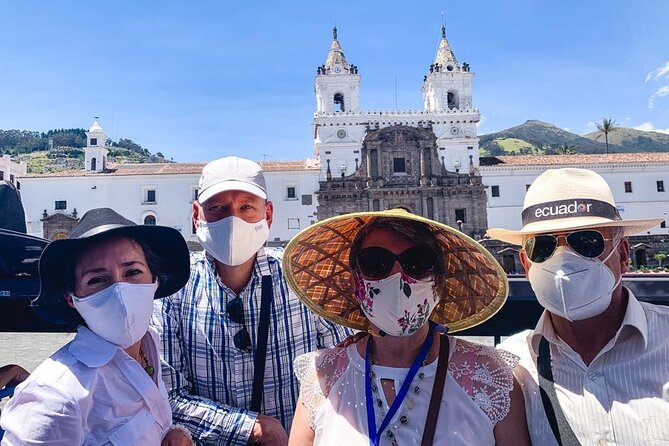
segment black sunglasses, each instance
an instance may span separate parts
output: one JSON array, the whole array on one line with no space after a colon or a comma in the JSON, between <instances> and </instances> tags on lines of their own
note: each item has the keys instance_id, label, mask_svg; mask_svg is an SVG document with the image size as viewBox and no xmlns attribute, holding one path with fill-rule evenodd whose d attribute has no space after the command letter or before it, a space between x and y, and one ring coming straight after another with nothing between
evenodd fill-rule
<instances>
[{"instance_id":1,"label":"black sunglasses","mask_svg":"<svg viewBox=\"0 0 669 446\"><path fill-rule=\"evenodd\" d=\"M604 252L605 246L605 241L613 239L606 239L599 231L593 230L581 230L566 234L554 235L546 234L533 236L524 242L524 249L531 262L538 263L544 262L552 256L558 245L559 238L565 238L568 246L581 256L588 258L593 258L598 257Z\"/></svg>"},{"instance_id":2,"label":"black sunglasses","mask_svg":"<svg viewBox=\"0 0 669 446\"><path fill-rule=\"evenodd\" d=\"M243 304L241 298L237 297L227 303L226 308L227 313L230 320L235 323L241 324L242 328L234 335L233 340L235 347L242 351L248 352L252 352L252 342L244 321L244 315Z\"/></svg>"},{"instance_id":3,"label":"black sunglasses","mask_svg":"<svg viewBox=\"0 0 669 446\"><path fill-rule=\"evenodd\" d=\"M359 270L363 277L370 279L381 279L387 277L393 268L395 261L399 262L405 274L415 279L423 279L432 274L436 263L436 256L434 252L426 248L420 247L412 247L397 255L384 248L378 247L370 247L360 250L356 262Z\"/></svg>"}]
</instances>

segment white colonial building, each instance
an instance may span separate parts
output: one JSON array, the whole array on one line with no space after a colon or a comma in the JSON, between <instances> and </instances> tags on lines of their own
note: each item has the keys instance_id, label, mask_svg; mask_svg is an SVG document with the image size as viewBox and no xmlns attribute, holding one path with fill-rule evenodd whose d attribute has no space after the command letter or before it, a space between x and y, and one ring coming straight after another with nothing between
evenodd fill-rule
<instances>
[{"instance_id":1,"label":"white colonial building","mask_svg":"<svg viewBox=\"0 0 669 446\"><path fill-rule=\"evenodd\" d=\"M108 149L104 145L106 136L97 120L87 133L88 141L85 150L85 169L43 174L28 174L21 177L23 201L26 213L27 227L30 234L52 238L67 235L56 232L48 234L44 233L44 222L56 213L76 218L92 208L109 207L139 224L155 224L173 227L180 231L187 241L196 241L191 219L192 202L197 196L197 186L204 163L109 164L107 160ZM316 220L316 202L314 193L318 188L319 167L315 160L261 162L266 178L269 198L275 205L274 221L270 230L270 242L279 244L288 240L300 230Z\"/></svg>"},{"instance_id":2,"label":"white colonial building","mask_svg":"<svg viewBox=\"0 0 669 446\"><path fill-rule=\"evenodd\" d=\"M0 159L0 181L8 181L17 186L17 178L25 175L27 171L27 165L25 161L18 163L12 161L10 155L4 154Z\"/></svg>"}]
</instances>

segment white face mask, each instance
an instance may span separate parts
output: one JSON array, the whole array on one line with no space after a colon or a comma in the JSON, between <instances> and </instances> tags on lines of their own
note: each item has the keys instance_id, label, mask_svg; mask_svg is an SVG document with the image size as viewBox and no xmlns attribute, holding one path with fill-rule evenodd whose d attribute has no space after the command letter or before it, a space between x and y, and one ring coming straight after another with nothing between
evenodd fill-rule
<instances>
[{"instance_id":1,"label":"white face mask","mask_svg":"<svg viewBox=\"0 0 669 446\"><path fill-rule=\"evenodd\" d=\"M600 314L607 309L610 304L613 290L617 287L621 280L623 275L616 281L612 271L604 264L617 249L617 244L608 256L603 260L596 258L586 258L563 246L558 247L553 255L545 261L540 263L532 263L528 275L528 279L540 304L550 312L571 321L586 319Z\"/></svg>"},{"instance_id":2,"label":"white face mask","mask_svg":"<svg viewBox=\"0 0 669 446\"><path fill-rule=\"evenodd\" d=\"M386 334L393 336L408 336L413 334L427 322L438 301L433 290L434 281L430 278L426 280L416 280L400 272L377 281L373 281L362 278L358 282L356 293L357 298L364 313L371 322Z\"/></svg>"},{"instance_id":3,"label":"white face mask","mask_svg":"<svg viewBox=\"0 0 669 446\"><path fill-rule=\"evenodd\" d=\"M153 309L154 296L158 286L157 282L149 284L133 284L122 282L118 282L98 292L83 298L72 296L74 306L86 323L89 329L107 341L124 349L136 343L144 336L148 329Z\"/></svg>"},{"instance_id":4,"label":"white face mask","mask_svg":"<svg viewBox=\"0 0 669 446\"><path fill-rule=\"evenodd\" d=\"M269 233L269 228L266 218L254 223L249 223L238 217L230 216L215 222L210 223L200 220L196 234L200 242L208 253L223 264L231 266L238 266L249 260L267 241Z\"/></svg>"}]
</instances>

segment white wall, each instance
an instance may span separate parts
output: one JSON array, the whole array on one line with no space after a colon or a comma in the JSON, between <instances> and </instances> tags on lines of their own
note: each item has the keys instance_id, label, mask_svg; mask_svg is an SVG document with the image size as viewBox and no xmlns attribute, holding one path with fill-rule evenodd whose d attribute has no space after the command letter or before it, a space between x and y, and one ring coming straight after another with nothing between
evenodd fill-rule
<instances>
[{"instance_id":1,"label":"white wall","mask_svg":"<svg viewBox=\"0 0 669 446\"><path fill-rule=\"evenodd\" d=\"M148 175L89 175L84 176L62 177L21 177L23 203L25 208L28 234L43 236L41 218L45 209L48 214L55 214L55 202L65 200L67 204L66 213L71 214L76 207L79 218L91 208L110 207L137 224L142 224L147 215L154 215L158 225L170 226L180 231L186 240L197 241L192 231L191 214L192 202L200 174ZM274 204L274 221L270 230L269 240L285 242L316 219L315 215L317 204L315 192L318 188L318 169L295 171L265 172L269 197ZM149 188L156 190L156 203L146 203L146 192ZM296 199L287 199L286 192L288 185L296 188ZM312 195L312 205L302 205L302 195Z\"/></svg>"},{"instance_id":2,"label":"white wall","mask_svg":"<svg viewBox=\"0 0 669 446\"><path fill-rule=\"evenodd\" d=\"M17 163L11 160L10 156L5 154L0 159L0 170L3 174L3 180L7 181L11 181L12 175L15 177L13 184L17 185L16 184L16 178L22 175L25 175L27 170L27 165L25 161L20 162L22 163Z\"/></svg>"}]
</instances>

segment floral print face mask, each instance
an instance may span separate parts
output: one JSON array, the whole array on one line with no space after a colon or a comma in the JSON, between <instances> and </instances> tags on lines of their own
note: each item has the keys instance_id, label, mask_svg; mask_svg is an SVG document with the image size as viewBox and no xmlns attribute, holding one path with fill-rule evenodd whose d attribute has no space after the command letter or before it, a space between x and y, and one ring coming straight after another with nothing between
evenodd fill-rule
<instances>
[{"instance_id":1,"label":"floral print face mask","mask_svg":"<svg viewBox=\"0 0 669 446\"><path fill-rule=\"evenodd\" d=\"M432 278L417 280L401 272L400 272L380 280L371 281L363 278L358 280L356 291L356 296L363 311L371 323L388 335L395 336L410 336L423 326L428 320L438 301L433 289L434 282Z\"/></svg>"}]
</instances>

